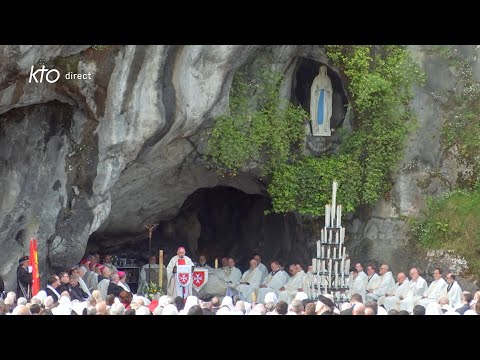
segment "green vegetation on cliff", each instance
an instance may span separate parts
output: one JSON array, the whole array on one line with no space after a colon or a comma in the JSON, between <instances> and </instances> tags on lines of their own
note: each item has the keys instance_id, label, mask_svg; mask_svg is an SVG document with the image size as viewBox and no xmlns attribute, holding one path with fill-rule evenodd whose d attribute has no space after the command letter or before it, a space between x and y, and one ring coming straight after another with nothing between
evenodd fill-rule
<instances>
[{"instance_id":1,"label":"green vegetation on cliff","mask_svg":"<svg viewBox=\"0 0 480 360\"><path fill-rule=\"evenodd\" d=\"M305 135L305 123L310 116L301 109L285 104L278 93L282 75L263 65L261 72L249 82L243 72L235 75L230 97L230 113L216 120L209 143L208 154L213 164L221 173L241 171L253 163L259 164L263 175L272 175L268 190L272 199L273 211L278 212L298 211L303 214L324 215L324 206L329 200L332 182L335 178L339 183L338 202L343 204L346 212L354 211L360 204L374 204L390 187L389 174L402 154L405 139L413 117L408 105L413 95L412 88L414 82L422 78L405 48L398 46L327 46L327 54L348 79L348 89L353 102L352 106L356 119L354 131L344 136L338 154L315 157L302 155L300 146Z\"/></svg>"},{"instance_id":2,"label":"green vegetation on cliff","mask_svg":"<svg viewBox=\"0 0 480 360\"><path fill-rule=\"evenodd\" d=\"M421 220L417 220L412 228L420 243L424 247L430 249L441 249L452 250L456 255L466 258L469 268L469 273L480 279L480 189L476 189L471 191L459 190L448 193L438 198L429 198L427 201L427 207L422 215Z\"/></svg>"},{"instance_id":3,"label":"green vegetation on cliff","mask_svg":"<svg viewBox=\"0 0 480 360\"><path fill-rule=\"evenodd\" d=\"M444 123L443 132L443 142L447 148L451 148L455 147L457 155L474 168L473 174L464 180L462 188L471 188L475 183L480 174L480 84L475 78L473 74L474 63L476 62L476 53L474 52L468 55L461 53L456 47L448 46L440 46L438 53L445 59L450 66L450 69L453 73L457 82L453 90L446 95L448 100L445 105L445 109L449 117Z\"/></svg>"}]
</instances>

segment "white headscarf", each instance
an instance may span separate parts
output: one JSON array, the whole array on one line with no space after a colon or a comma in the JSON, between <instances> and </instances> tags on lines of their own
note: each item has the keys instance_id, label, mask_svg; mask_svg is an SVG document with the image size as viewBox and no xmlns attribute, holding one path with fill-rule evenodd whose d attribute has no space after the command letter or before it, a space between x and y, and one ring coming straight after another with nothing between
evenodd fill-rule
<instances>
[{"instance_id":1,"label":"white headscarf","mask_svg":"<svg viewBox=\"0 0 480 360\"><path fill-rule=\"evenodd\" d=\"M265 295L265 303L272 302L275 304L279 301L278 300L276 294L274 292L270 292Z\"/></svg>"},{"instance_id":2,"label":"white headscarf","mask_svg":"<svg viewBox=\"0 0 480 360\"><path fill-rule=\"evenodd\" d=\"M190 308L194 306L194 305L198 305L198 298L195 296L188 296L186 301L184 309L179 312L179 315L187 315Z\"/></svg>"},{"instance_id":3,"label":"white headscarf","mask_svg":"<svg viewBox=\"0 0 480 360\"><path fill-rule=\"evenodd\" d=\"M216 315L229 315L230 313L230 311L228 307L226 306L224 307L220 307L216 313Z\"/></svg>"},{"instance_id":4,"label":"white headscarf","mask_svg":"<svg viewBox=\"0 0 480 360\"><path fill-rule=\"evenodd\" d=\"M221 305L221 307L226 306L227 306L229 310L232 310L236 308L233 305L233 301L231 297L229 296L225 296L222 301Z\"/></svg>"},{"instance_id":5,"label":"white headscarf","mask_svg":"<svg viewBox=\"0 0 480 360\"><path fill-rule=\"evenodd\" d=\"M425 315L443 315L440 304L439 304L436 302L430 302L427 306L426 310Z\"/></svg>"},{"instance_id":6,"label":"white headscarf","mask_svg":"<svg viewBox=\"0 0 480 360\"><path fill-rule=\"evenodd\" d=\"M295 297L295 300L299 300L301 301L305 299L308 299L308 295L304 292L298 292Z\"/></svg>"},{"instance_id":7,"label":"white headscarf","mask_svg":"<svg viewBox=\"0 0 480 360\"><path fill-rule=\"evenodd\" d=\"M161 315L178 315L178 311L175 305L173 304L167 304L163 310Z\"/></svg>"}]
</instances>

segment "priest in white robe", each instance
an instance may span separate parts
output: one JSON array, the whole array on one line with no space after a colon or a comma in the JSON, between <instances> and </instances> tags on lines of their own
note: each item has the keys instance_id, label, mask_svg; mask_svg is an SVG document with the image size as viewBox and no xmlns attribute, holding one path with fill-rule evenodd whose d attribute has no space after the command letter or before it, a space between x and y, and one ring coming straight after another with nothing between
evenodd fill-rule
<instances>
[{"instance_id":1,"label":"priest in white robe","mask_svg":"<svg viewBox=\"0 0 480 360\"><path fill-rule=\"evenodd\" d=\"M272 270L263 283L259 287L257 293L257 303L264 303L265 295L270 292L274 292L278 298L278 293L279 289L285 285L289 279L289 277L287 273L281 269L281 267L278 261L275 260L271 262L271 268Z\"/></svg>"},{"instance_id":2,"label":"priest in white robe","mask_svg":"<svg viewBox=\"0 0 480 360\"><path fill-rule=\"evenodd\" d=\"M263 282L268 275L269 272L267 267L262 263L262 259L260 255L259 254L255 254L253 258L257 261L257 268L261 271L262 275L261 282Z\"/></svg>"},{"instance_id":3,"label":"priest in white robe","mask_svg":"<svg viewBox=\"0 0 480 360\"><path fill-rule=\"evenodd\" d=\"M378 280L376 282L376 286L372 286L369 290L368 285L367 287L366 302L371 301L377 301L380 297L385 295L385 293L394 287L395 283L391 271L389 271L389 267L385 264L381 264L379 272L380 275Z\"/></svg>"},{"instance_id":4,"label":"priest in white robe","mask_svg":"<svg viewBox=\"0 0 480 360\"><path fill-rule=\"evenodd\" d=\"M455 275L452 273L448 273L446 277L448 285L447 288L447 298L448 296L450 306L454 309L458 308L462 306L462 290L460 287L458 283L455 279Z\"/></svg>"},{"instance_id":5,"label":"priest in white robe","mask_svg":"<svg viewBox=\"0 0 480 360\"><path fill-rule=\"evenodd\" d=\"M447 295L447 285L446 281L442 278L442 270L439 268L435 268L433 275L435 280L431 284L423 295L421 299L418 300L418 305L424 306L426 310L429 303L438 301L441 298Z\"/></svg>"},{"instance_id":6,"label":"priest in white robe","mask_svg":"<svg viewBox=\"0 0 480 360\"><path fill-rule=\"evenodd\" d=\"M236 289L241 297L243 301L252 302L252 294L259 286L261 282L262 272L258 269L256 259L252 259L250 262L250 266L249 270L245 271Z\"/></svg>"},{"instance_id":7,"label":"priest in white robe","mask_svg":"<svg viewBox=\"0 0 480 360\"><path fill-rule=\"evenodd\" d=\"M355 265L355 269L357 270L357 285L356 283L357 289L362 292L355 292L358 294L362 296L363 301L365 301L366 291L368 283L368 277L366 273L365 274L363 266L360 262ZM360 282L362 282L363 280L363 287Z\"/></svg>"},{"instance_id":8,"label":"priest in white robe","mask_svg":"<svg viewBox=\"0 0 480 360\"><path fill-rule=\"evenodd\" d=\"M373 264L369 264L367 267L367 283L366 292L364 300L364 304L365 303L370 300L367 300L367 295L370 291L370 293L379 286L381 280L377 273L376 272L376 266Z\"/></svg>"},{"instance_id":9,"label":"priest in white robe","mask_svg":"<svg viewBox=\"0 0 480 360\"><path fill-rule=\"evenodd\" d=\"M384 305L387 312L393 309L398 311L397 306L397 302L401 299L399 298L404 298L407 294L409 290L409 280L403 272L400 272L397 276L397 282L393 288L386 292L384 296L380 297L377 302L378 305Z\"/></svg>"},{"instance_id":10,"label":"priest in white robe","mask_svg":"<svg viewBox=\"0 0 480 360\"><path fill-rule=\"evenodd\" d=\"M278 290L278 299L287 302L289 305L294 299L299 290L303 291L303 279L306 275L304 271L298 266L294 264L289 266L289 271L291 276L286 284Z\"/></svg>"},{"instance_id":11,"label":"priest in white robe","mask_svg":"<svg viewBox=\"0 0 480 360\"><path fill-rule=\"evenodd\" d=\"M310 265L307 268L307 272L303 278L302 282L302 286L303 292L307 294L309 299L313 299L314 297L314 292L312 288L313 285L315 280L313 272L313 267L314 266Z\"/></svg>"},{"instance_id":12,"label":"priest in white robe","mask_svg":"<svg viewBox=\"0 0 480 360\"><path fill-rule=\"evenodd\" d=\"M85 293L89 296L91 296L91 293L83 278L88 270L82 265L78 268L79 284L80 286Z\"/></svg>"},{"instance_id":13,"label":"priest in white robe","mask_svg":"<svg viewBox=\"0 0 480 360\"><path fill-rule=\"evenodd\" d=\"M177 255L172 258L169 263L167 267L168 287L167 294L173 298L179 296L185 299L192 294L192 283L191 278L188 286L184 287L179 283L176 276L177 270L177 265L194 265L191 259L186 255L185 247L179 247L177 250Z\"/></svg>"},{"instance_id":14,"label":"priest in white robe","mask_svg":"<svg viewBox=\"0 0 480 360\"><path fill-rule=\"evenodd\" d=\"M242 275L241 271L236 267L235 266L235 259L231 257L229 259L228 257L227 267L225 270L225 280L227 284L227 288L226 295L229 296L236 295L237 293L236 289L240 281L241 281Z\"/></svg>"},{"instance_id":15,"label":"priest in white robe","mask_svg":"<svg viewBox=\"0 0 480 360\"><path fill-rule=\"evenodd\" d=\"M139 275L138 285L137 292L139 294L145 294L145 290L148 285L149 280L152 281L157 284L159 283L158 275L154 278L151 278L151 276L159 273L159 264L156 263L156 256L151 255L148 259L147 264L143 265L140 270ZM164 274L166 274L166 269L164 265ZM151 272L150 279L149 279L148 272Z\"/></svg>"},{"instance_id":16,"label":"priest in white robe","mask_svg":"<svg viewBox=\"0 0 480 360\"><path fill-rule=\"evenodd\" d=\"M410 273L411 280L409 283L409 287L408 291L404 297L400 297L400 299L397 303L398 309L399 311L404 310L410 313L413 311L414 304L420 299L427 289L427 282L420 276L417 268L411 268Z\"/></svg>"},{"instance_id":17,"label":"priest in white robe","mask_svg":"<svg viewBox=\"0 0 480 360\"><path fill-rule=\"evenodd\" d=\"M199 256L199 260L197 265L196 266L196 267L205 269L210 270L214 269L213 268L207 264L205 255L200 255L202 256Z\"/></svg>"}]
</instances>

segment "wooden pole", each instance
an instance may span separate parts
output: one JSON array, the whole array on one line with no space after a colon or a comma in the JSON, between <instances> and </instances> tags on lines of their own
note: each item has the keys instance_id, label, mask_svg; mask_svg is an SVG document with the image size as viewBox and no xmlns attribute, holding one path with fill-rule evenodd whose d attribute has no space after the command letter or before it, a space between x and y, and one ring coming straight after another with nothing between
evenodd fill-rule
<instances>
[{"instance_id":1,"label":"wooden pole","mask_svg":"<svg viewBox=\"0 0 480 360\"><path fill-rule=\"evenodd\" d=\"M159 288L162 289L163 283L163 250L160 250L159 253Z\"/></svg>"}]
</instances>

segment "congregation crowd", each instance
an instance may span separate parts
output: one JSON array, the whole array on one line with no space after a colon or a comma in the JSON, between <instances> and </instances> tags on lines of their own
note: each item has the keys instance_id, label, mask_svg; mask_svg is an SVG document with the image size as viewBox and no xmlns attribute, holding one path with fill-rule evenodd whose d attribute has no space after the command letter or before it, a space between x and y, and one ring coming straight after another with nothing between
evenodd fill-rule
<instances>
[{"instance_id":1,"label":"congregation crowd","mask_svg":"<svg viewBox=\"0 0 480 360\"><path fill-rule=\"evenodd\" d=\"M17 271L17 291L4 293L0 302L0 315L15 315L337 315L480 315L480 289L473 294L461 289L452 272L448 272L445 280L441 268L436 268L433 274L434 279L429 286L415 266L409 271L410 278L403 272L398 273L395 280L387 264L381 264L378 273L375 264L368 264L366 274L361 263L357 263L351 272L349 282L350 288L347 294L348 301L342 303L335 300L332 294L317 295L315 274L309 265L306 273L301 264L289 264L287 272L279 261L273 260L270 264L270 272L262 262L260 255L256 254L249 262L249 269L242 273L235 265L235 259L231 257L221 258L221 267L215 271L221 274L218 280L225 284L225 293L213 294L182 289L175 282L175 272L178 264L194 264L185 254L185 248L180 248L165 268L168 284L165 295L157 294L151 297L142 293L143 285L135 295L126 282L126 275L112 264L110 255L105 255L100 263L100 254L90 254L67 272L50 275L46 287L33 296L29 294L32 278L28 257L21 257ZM146 266L156 266L154 257L150 257L149 263L142 268L139 281L145 283ZM201 256L196 266L213 270L206 262L205 257Z\"/></svg>"}]
</instances>

